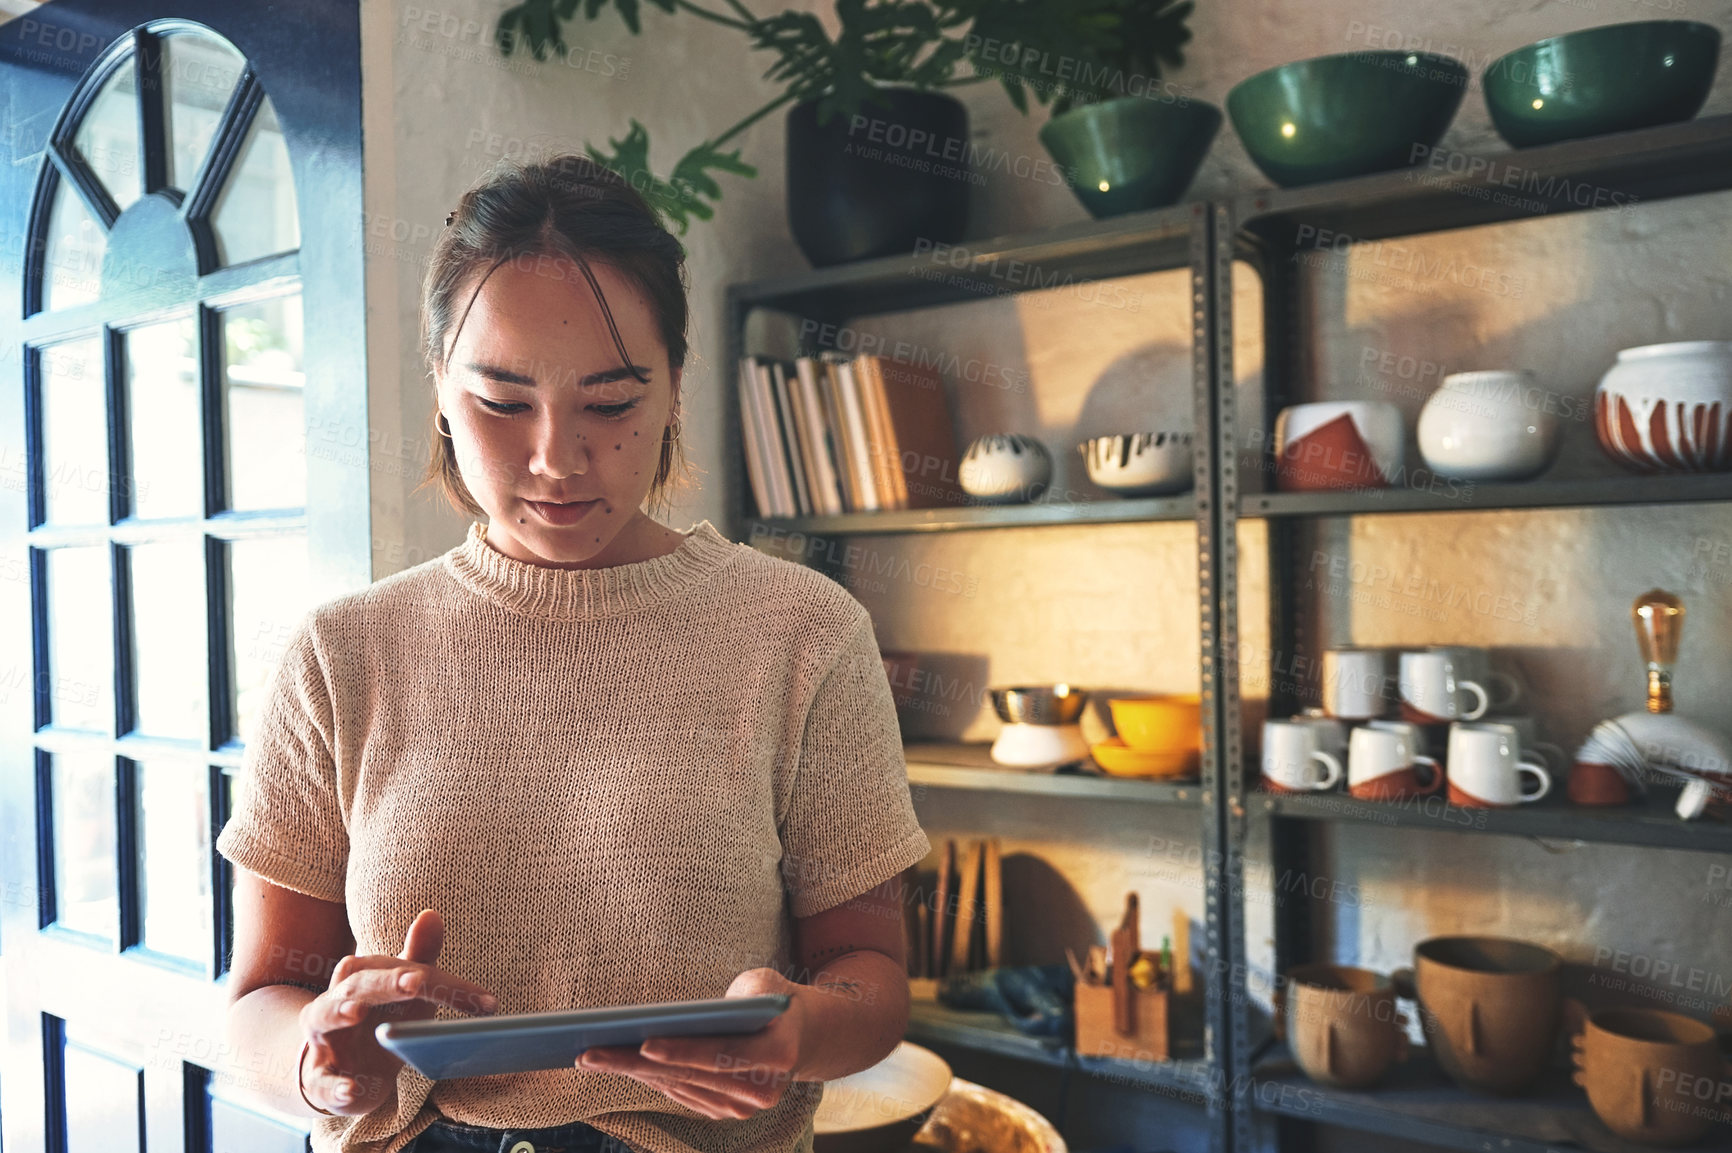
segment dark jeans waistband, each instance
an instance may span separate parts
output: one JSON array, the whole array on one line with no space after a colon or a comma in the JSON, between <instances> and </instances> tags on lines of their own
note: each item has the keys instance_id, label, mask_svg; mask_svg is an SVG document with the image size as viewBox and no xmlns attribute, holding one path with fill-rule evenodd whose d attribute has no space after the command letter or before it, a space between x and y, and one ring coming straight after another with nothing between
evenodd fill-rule
<instances>
[{"instance_id":1,"label":"dark jeans waistband","mask_svg":"<svg viewBox=\"0 0 1732 1153\"><path fill-rule=\"evenodd\" d=\"M499 1129L473 1126L442 1118L432 1124L404 1149L402 1153L632 1153L631 1149L622 1142L583 1122L543 1128L515 1128Z\"/></svg>"}]
</instances>

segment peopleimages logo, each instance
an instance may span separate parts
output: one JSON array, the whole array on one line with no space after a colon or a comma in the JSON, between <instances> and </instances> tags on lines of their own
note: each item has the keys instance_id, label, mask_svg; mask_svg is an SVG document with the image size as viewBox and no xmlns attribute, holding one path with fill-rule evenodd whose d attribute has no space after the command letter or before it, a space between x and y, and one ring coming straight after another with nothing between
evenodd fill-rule
<instances>
[{"instance_id":1,"label":"peopleimages logo","mask_svg":"<svg viewBox=\"0 0 1732 1153\"><path fill-rule=\"evenodd\" d=\"M1554 174L1545 174L1497 159L1414 143L1410 149L1409 164L1427 168L1469 181L1478 181L1531 196L1543 205L1564 201L1581 208L1618 207L1627 210L1638 203L1639 198L1621 190L1595 185Z\"/></svg>"}]
</instances>

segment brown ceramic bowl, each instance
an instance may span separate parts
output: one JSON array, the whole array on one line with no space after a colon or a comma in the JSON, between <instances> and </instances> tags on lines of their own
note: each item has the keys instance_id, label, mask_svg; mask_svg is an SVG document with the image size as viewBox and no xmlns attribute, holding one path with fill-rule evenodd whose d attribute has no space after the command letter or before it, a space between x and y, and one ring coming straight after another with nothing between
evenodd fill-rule
<instances>
[{"instance_id":1,"label":"brown ceramic bowl","mask_svg":"<svg viewBox=\"0 0 1732 1153\"><path fill-rule=\"evenodd\" d=\"M816 1153L902 1153L949 1090L953 1076L948 1064L929 1049L904 1041L878 1064L846 1077L828 1082L814 1121Z\"/></svg>"},{"instance_id":2,"label":"brown ceramic bowl","mask_svg":"<svg viewBox=\"0 0 1732 1153\"><path fill-rule=\"evenodd\" d=\"M1556 1041L1562 1009L1560 984L1561 958L1547 948L1526 942L1492 937L1463 936L1431 938L1416 945L1412 978L1417 990L1422 1028L1433 1056L1448 1075L1464 1088L1501 1095L1523 1092L1542 1074Z\"/></svg>"}]
</instances>

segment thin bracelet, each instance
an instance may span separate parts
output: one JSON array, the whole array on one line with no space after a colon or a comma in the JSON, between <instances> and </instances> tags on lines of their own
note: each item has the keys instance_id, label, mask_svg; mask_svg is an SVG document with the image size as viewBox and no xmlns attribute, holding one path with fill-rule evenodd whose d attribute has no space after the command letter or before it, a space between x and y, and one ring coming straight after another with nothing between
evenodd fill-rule
<instances>
[{"instance_id":1,"label":"thin bracelet","mask_svg":"<svg viewBox=\"0 0 1732 1153\"><path fill-rule=\"evenodd\" d=\"M303 1099L310 1108L323 1115L335 1116L337 1115L318 1106L310 1101L305 1092L301 1071L304 1066L304 1059L310 1046L310 1039L304 1040L297 1063L297 1087Z\"/></svg>"}]
</instances>

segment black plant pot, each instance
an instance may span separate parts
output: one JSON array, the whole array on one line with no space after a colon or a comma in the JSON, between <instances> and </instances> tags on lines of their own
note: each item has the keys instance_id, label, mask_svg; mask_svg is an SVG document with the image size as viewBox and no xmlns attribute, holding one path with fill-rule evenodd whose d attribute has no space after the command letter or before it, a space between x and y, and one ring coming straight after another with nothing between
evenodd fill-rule
<instances>
[{"instance_id":1,"label":"black plant pot","mask_svg":"<svg viewBox=\"0 0 1732 1153\"><path fill-rule=\"evenodd\" d=\"M787 188L790 228L798 247L815 268L913 251L918 242L955 243L966 231L972 171L969 161L968 117L963 103L945 93L907 88L879 88L888 105L866 101L854 117L834 112L827 123L818 125L816 99L792 105L787 120Z\"/></svg>"}]
</instances>

